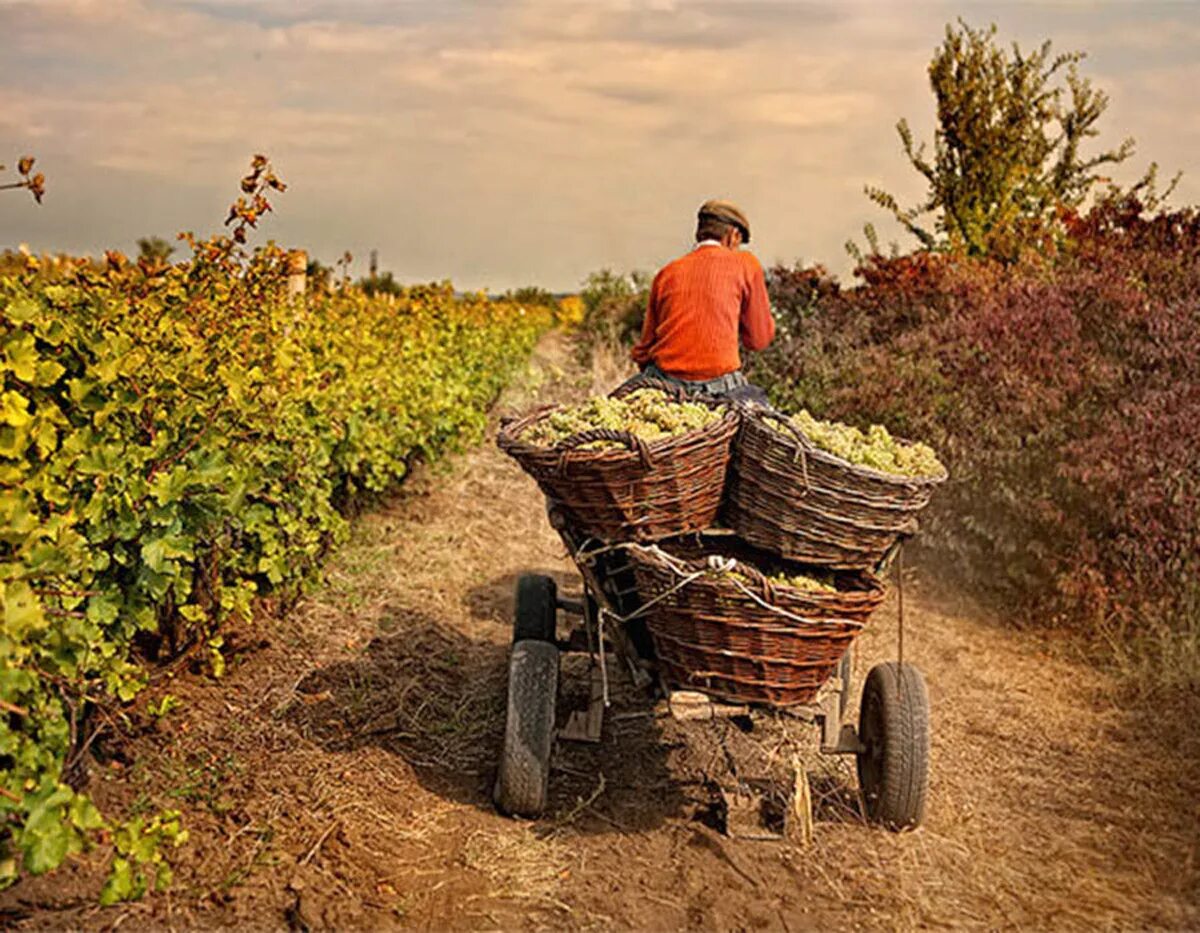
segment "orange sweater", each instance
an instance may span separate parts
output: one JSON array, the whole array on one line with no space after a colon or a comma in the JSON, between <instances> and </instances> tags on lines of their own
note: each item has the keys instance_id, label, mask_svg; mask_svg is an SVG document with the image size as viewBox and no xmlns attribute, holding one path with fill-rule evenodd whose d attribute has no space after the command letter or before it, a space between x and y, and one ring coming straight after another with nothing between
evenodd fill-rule
<instances>
[{"instance_id":1,"label":"orange sweater","mask_svg":"<svg viewBox=\"0 0 1200 933\"><path fill-rule=\"evenodd\" d=\"M702 382L740 369L739 340L749 350L761 350L771 343L775 330L762 269L754 255L713 244L700 246L662 268L653 282L641 337L631 352L634 361L643 366L653 361L664 372L682 379Z\"/></svg>"}]
</instances>

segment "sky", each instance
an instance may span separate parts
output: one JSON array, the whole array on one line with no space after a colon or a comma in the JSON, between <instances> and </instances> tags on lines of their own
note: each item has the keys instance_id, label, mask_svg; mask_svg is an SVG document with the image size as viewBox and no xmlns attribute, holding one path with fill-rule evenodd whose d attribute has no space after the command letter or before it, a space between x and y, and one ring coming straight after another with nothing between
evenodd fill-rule
<instances>
[{"instance_id":1,"label":"sky","mask_svg":"<svg viewBox=\"0 0 1200 933\"><path fill-rule=\"evenodd\" d=\"M1153 160L1167 173L1184 172L1174 203L1200 204L1200 2L819 2L767 0L168 0L0 0L0 163L31 152L47 177L45 202L0 192L0 247L96 254L109 247L135 253L138 236L216 232L253 152L266 152L289 187L257 234L331 262L348 249L362 275L370 250L402 281L452 280L459 288L501 290L531 283L566 292L597 268L652 270L689 248L697 205L712 196L736 200L752 221L752 249L763 262L821 262L845 276L851 266L843 245L872 220L887 239L912 244L863 193L864 184L884 186L908 204L923 194L921 180L901 153L894 123L905 116L921 139L931 137L933 104L925 70L947 22L997 23L1001 39L1088 52L1083 72L1111 96L1099 145L1134 136L1138 153L1113 175L1130 182Z\"/></svg>"}]
</instances>

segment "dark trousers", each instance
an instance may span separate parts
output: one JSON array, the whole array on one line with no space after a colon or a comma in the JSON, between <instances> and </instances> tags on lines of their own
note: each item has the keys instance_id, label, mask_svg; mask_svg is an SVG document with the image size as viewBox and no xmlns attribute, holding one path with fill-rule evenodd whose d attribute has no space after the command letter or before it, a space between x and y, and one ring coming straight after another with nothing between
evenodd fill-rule
<instances>
[{"instance_id":1,"label":"dark trousers","mask_svg":"<svg viewBox=\"0 0 1200 933\"><path fill-rule=\"evenodd\" d=\"M666 382L682 386L688 394L731 401L768 406L769 402L765 391L749 382L740 370L710 380L698 381L680 379L664 372L653 363L648 363L643 370L626 381L625 386L635 386L641 383L653 380Z\"/></svg>"}]
</instances>

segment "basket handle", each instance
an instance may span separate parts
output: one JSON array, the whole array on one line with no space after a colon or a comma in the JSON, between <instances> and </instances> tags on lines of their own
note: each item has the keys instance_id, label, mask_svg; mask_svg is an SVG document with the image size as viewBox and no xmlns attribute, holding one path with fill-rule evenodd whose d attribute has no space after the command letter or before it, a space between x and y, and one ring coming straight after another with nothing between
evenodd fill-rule
<instances>
[{"instance_id":1,"label":"basket handle","mask_svg":"<svg viewBox=\"0 0 1200 933\"><path fill-rule=\"evenodd\" d=\"M559 462L560 473L565 469L571 453L584 444L600 441L609 441L622 444L630 451L636 453L643 468L650 469L653 465L653 457L645 440L628 431L603 428L596 428L577 433L559 442L555 446L562 451Z\"/></svg>"},{"instance_id":2,"label":"basket handle","mask_svg":"<svg viewBox=\"0 0 1200 933\"><path fill-rule=\"evenodd\" d=\"M749 578L752 583L759 588L762 598L772 605L776 605L777 595L775 585L755 566L738 560L736 571Z\"/></svg>"},{"instance_id":3,"label":"basket handle","mask_svg":"<svg viewBox=\"0 0 1200 933\"><path fill-rule=\"evenodd\" d=\"M782 425L783 429L797 442L797 448L792 461L800 463L804 486L802 496L807 495L811 488L809 477L807 457L808 451L815 449L815 445L793 424L788 416L772 408L749 413L749 417L757 417L763 420L770 418Z\"/></svg>"},{"instance_id":4,"label":"basket handle","mask_svg":"<svg viewBox=\"0 0 1200 933\"><path fill-rule=\"evenodd\" d=\"M501 415L499 419L499 428L506 429L512 424L517 421L525 419L532 421L536 421L543 415L559 407L557 404L545 404L521 413L509 413Z\"/></svg>"}]
</instances>

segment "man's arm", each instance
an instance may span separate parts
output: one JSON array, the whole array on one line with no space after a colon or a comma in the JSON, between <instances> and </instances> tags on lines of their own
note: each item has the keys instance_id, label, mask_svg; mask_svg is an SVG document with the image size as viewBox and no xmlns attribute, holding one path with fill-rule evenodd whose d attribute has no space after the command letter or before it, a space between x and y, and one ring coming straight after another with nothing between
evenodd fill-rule
<instances>
[{"instance_id":1,"label":"man's arm","mask_svg":"<svg viewBox=\"0 0 1200 933\"><path fill-rule=\"evenodd\" d=\"M655 341L659 317L659 275L656 275L652 283L640 339L631 350L631 358L642 369L651 361L650 350Z\"/></svg>"},{"instance_id":2,"label":"man's arm","mask_svg":"<svg viewBox=\"0 0 1200 933\"><path fill-rule=\"evenodd\" d=\"M746 254L748 289L743 298L739 326L741 342L748 350L757 351L765 349L773 340L775 333L775 323L772 315L762 267L752 255Z\"/></svg>"}]
</instances>

